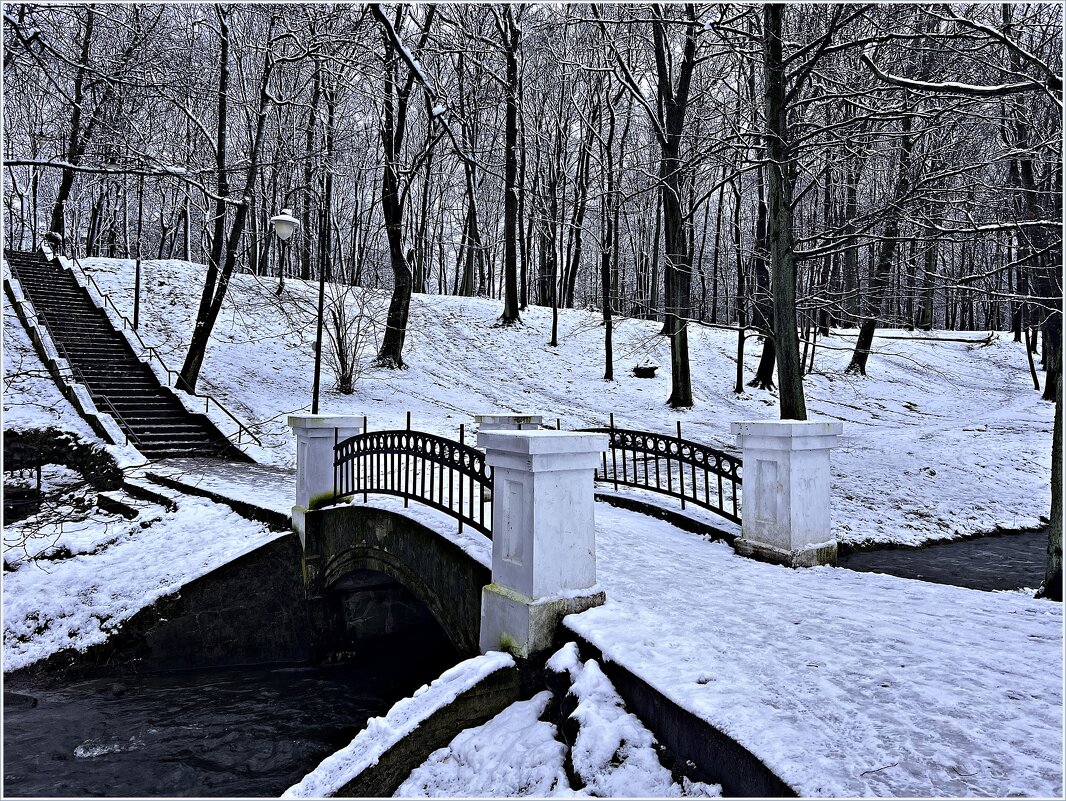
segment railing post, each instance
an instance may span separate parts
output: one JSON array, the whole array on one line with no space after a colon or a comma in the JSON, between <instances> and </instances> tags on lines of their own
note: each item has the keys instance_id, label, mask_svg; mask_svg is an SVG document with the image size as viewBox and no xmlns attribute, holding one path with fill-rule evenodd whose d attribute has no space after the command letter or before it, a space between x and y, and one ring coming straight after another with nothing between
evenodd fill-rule
<instances>
[{"instance_id":1,"label":"railing post","mask_svg":"<svg viewBox=\"0 0 1066 801\"><path fill-rule=\"evenodd\" d=\"M781 421L735 422L730 426L743 452L742 490L743 494L742 536L732 544L738 553L760 560L796 567L836 564L837 546L830 529L830 452L842 431L841 422Z\"/></svg>"},{"instance_id":2,"label":"railing post","mask_svg":"<svg viewBox=\"0 0 1066 801\"><path fill-rule=\"evenodd\" d=\"M680 420L676 420L676 425L678 452L679 482L680 507L684 511L686 507L684 488L684 463L682 457L682 425Z\"/></svg>"},{"instance_id":3,"label":"railing post","mask_svg":"<svg viewBox=\"0 0 1066 801\"><path fill-rule=\"evenodd\" d=\"M493 532L492 583L483 589L480 642L482 651L506 650L523 659L551 647L555 630L563 616L601 604L605 597L597 584L593 473L609 443L606 435L547 430L489 430L478 434L478 446L486 450L486 463L493 468Z\"/></svg>"},{"instance_id":4,"label":"railing post","mask_svg":"<svg viewBox=\"0 0 1066 801\"><path fill-rule=\"evenodd\" d=\"M612 469L613 489L617 492L619 483L617 477L617 452L615 446L615 436L614 413L611 412L609 418L610 437L608 446L611 452L612 464ZM623 467L624 465L624 455L623 457ZM606 453L603 457L606 458Z\"/></svg>"},{"instance_id":5,"label":"railing post","mask_svg":"<svg viewBox=\"0 0 1066 801\"><path fill-rule=\"evenodd\" d=\"M307 512L316 506L334 497L334 443L362 432L361 417L317 414L289 415L288 422L296 437L297 469L295 496L295 504L292 508L292 527L299 535L303 544L305 534L305 517Z\"/></svg>"}]
</instances>

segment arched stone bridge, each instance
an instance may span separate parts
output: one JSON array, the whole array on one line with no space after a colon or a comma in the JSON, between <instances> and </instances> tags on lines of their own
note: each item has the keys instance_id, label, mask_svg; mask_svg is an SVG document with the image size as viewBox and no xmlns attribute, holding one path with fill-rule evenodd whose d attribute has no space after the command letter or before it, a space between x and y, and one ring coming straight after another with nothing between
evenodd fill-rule
<instances>
[{"instance_id":1,"label":"arched stone bridge","mask_svg":"<svg viewBox=\"0 0 1066 801\"><path fill-rule=\"evenodd\" d=\"M482 589L491 582L491 570L441 535L406 516L367 506L340 507L308 511L305 518L304 563L306 589L309 598L325 598L337 592L345 578L363 571L373 571L389 577L406 587L430 612L460 654L471 655L479 653L479 639Z\"/></svg>"}]
</instances>

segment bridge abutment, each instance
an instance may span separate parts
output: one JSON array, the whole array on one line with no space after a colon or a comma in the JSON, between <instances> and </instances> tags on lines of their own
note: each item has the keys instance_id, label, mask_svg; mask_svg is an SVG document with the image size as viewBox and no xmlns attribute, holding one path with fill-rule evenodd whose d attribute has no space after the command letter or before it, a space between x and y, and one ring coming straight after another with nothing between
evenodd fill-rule
<instances>
[{"instance_id":1,"label":"bridge abutment","mask_svg":"<svg viewBox=\"0 0 1066 801\"><path fill-rule=\"evenodd\" d=\"M593 473L608 444L607 435L538 430L481 430L477 445L486 451L486 462L493 467L493 538L492 583L482 591L480 645L482 651L503 650L524 658L551 648L555 630L563 617L604 603L604 594L597 586Z\"/></svg>"}]
</instances>

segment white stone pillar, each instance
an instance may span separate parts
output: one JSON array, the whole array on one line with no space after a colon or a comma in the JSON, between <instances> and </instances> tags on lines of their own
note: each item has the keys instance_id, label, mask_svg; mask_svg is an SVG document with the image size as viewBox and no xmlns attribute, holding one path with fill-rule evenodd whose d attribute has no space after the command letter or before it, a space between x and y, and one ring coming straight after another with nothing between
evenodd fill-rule
<instances>
[{"instance_id":1,"label":"white stone pillar","mask_svg":"<svg viewBox=\"0 0 1066 801\"><path fill-rule=\"evenodd\" d=\"M483 590L480 640L482 651L505 650L524 658L551 647L556 627L563 616L603 604L604 594L598 589L596 573L595 506L593 487L593 473L609 443L606 435L545 430L481 431L476 442L486 451L486 461L494 470L492 583Z\"/></svg>"},{"instance_id":2,"label":"white stone pillar","mask_svg":"<svg viewBox=\"0 0 1066 801\"><path fill-rule=\"evenodd\" d=\"M507 413L493 413L489 414L477 414L473 416L478 426L478 431L503 430L539 430L542 426L543 419L541 415L526 415Z\"/></svg>"},{"instance_id":3,"label":"white stone pillar","mask_svg":"<svg viewBox=\"0 0 1066 801\"><path fill-rule=\"evenodd\" d=\"M333 451L335 443L362 432L362 418L357 416L343 416L319 414L289 415L288 424L294 431L297 441L297 465L296 502L292 509L292 528L298 533L303 544L305 532L304 519L306 512L324 499L332 497L334 486Z\"/></svg>"},{"instance_id":4,"label":"white stone pillar","mask_svg":"<svg viewBox=\"0 0 1066 801\"><path fill-rule=\"evenodd\" d=\"M841 422L781 421L736 422L730 424L743 455L742 482L742 536L733 543L737 553L765 561L797 567L836 563L837 545L830 528L830 452L842 431Z\"/></svg>"}]
</instances>

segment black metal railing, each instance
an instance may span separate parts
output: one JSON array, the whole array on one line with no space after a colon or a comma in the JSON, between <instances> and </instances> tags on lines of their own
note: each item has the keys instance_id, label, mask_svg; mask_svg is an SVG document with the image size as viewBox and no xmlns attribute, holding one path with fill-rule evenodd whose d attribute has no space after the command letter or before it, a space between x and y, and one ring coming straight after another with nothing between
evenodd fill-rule
<instances>
[{"instance_id":1,"label":"black metal railing","mask_svg":"<svg viewBox=\"0 0 1066 801\"><path fill-rule=\"evenodd\" d=\"M132 440L137 449L142 449L145 444L106 395L94 391L90 383L84 374L75 364L62 342L57 337L52 337L53 344L58 354L65 360L67 368L77 383L81 384L89 395L98 411L102 411L111 416L115 421L125 438L124 444L128 446Z\"/></svg>"},{"instance_id":2,"label":"black metal railing","mask_svg":"<svg viewBox=\"0 0 1066 801\"><path fill-rule=\"evenodd\" d=\"M613 484L615 490L621 485L643 489L680 499L682 510L689 503L708 510L736 523L741 523L741 458L722 450L681 438L681 422L677 422L676 436L615 427L612 413L609 427L580 429L586 432L608 434L610 443L609 450L605 451L595 477L595 481Z\"/></svg>"},{"instance_id":3,"label":"black metal railing","mask_svg":"<svg viewBox=\"0 0 1066 801\"><path fill-rule=\"evenodd\" d=\"M485 461L485 454L465 443L465 429L460 425L460 441L456 441L425 432L412 430L408 413L406 429L368 432L365 419L362 433L334 443L334 499L362 494L365 501L370 493L402 497L406 506L413 500L456 518L461 532L465 525L491 537L492 472Z\"/></svg>"}]
</instances>

